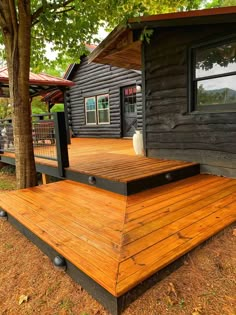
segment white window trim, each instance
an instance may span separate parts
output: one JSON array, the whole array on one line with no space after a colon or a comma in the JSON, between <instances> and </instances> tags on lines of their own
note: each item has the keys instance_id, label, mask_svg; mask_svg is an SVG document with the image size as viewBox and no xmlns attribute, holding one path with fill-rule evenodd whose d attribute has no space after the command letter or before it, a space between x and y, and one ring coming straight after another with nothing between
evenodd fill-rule
<instances>
[{"instance_id":1,"label":"white window trim","mask_svg":"<svg viewBox=\"0 0 236 315\"><path fill-rule=\"evenodd\" d=\"M96 100L97 114L97 121L98 125L109 125L110 123L110 107L109 94L105 93L107 94L101 94L96 96ZM98 106L98 97L102 97L100 96L107 96L108 98L108 108L106 109L99 109ZM109 121L107 122L100 122L99 119L99 114L98 112L103 110L104 112L104 110L108 111L108 115Z\"/></svg>"},{"instance_id":2,"label":"white window trim","mask_svg":"<svg viewBox=\"0 0 236 315\"><path fill-rule=\"evenodd\" d=\"M88 97L85 97L84 100L85 113L86 125L97 125L97 109L96 111L97 103L96 96L92 96ZM92 98L95 100L95 109L93 110L87 110L86 104L86 100ZM87 120L87 113L90 112L95 112L95 122L93 123L89 123Z\"/></svg>"},{"instance_id":3,"label":"white window trim","mask_svg":"<svg viewBox=\"0 0 236 315\"><path fill-rule=\"evenodd\" d=\"M84 101L85 117L86 125L90 125L94 126L101 125L110 125L111 121L110 120L110 105L109 94L107 93L103 93L105 94L101 94L93 96L84 97ZM108 98L108 108L106 109L99 109L98 106L98 97L102 97L100 96L107 96ZM104 110L108 111L108 115L109 121L107 122L100 122L99 119L99 111L103 111L101 110L105 111ZM95 110L87 110L86 104L86 100L91 98L95 99L95 103L96 107ZM95 112L95 118L96 122L95 123L91 123L87 122L87 112Z\"/></svg>"}]
</instances>

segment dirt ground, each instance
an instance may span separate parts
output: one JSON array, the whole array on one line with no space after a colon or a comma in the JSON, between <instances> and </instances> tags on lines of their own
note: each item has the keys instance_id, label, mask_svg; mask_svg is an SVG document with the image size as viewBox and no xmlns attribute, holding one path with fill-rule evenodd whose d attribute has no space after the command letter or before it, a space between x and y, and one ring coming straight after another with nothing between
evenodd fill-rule
<instances>
[{"instance_id":1,"label":"dirt ground","mask_svg":"<svg viewBox=\"0 0 236 315\"><path fill-rule=\"evenodd\" d=\"M193 251L182 260L183 264L149 289L123 312L123 315L163 315L167 314L176 315L236 315L236 224L229 227L207 242ZM7 221L0 221L0 315L27 315L31 314L50 315L108 315L107 311L81 288L78 284L74 283L65 273L55 270L49 259L35 246L16 230ZM4 181L0 175L0 183Z\"/></svg>"}]
</instances>

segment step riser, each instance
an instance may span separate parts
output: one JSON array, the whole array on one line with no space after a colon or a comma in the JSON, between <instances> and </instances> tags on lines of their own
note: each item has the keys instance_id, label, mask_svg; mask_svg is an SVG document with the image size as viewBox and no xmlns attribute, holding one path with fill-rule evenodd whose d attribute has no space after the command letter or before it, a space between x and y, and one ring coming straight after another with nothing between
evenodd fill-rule
<instances>
[{"instance_id":1,"label":"step riser","mask_svg":"<svg viewBox=\"0 0 236 315\"><path fill-rule=\"evenodd\" d=\"M130 195L149 189L164 185L183 179L200 174L200 165L196 164L197 165L191 165L187 167L183 167L183 168L151 176L138 179L134 181L125 183L102 178L94 175L95 182L92 186L106 190L123 195L129 196ZM78 172L74 172L69 170L65 170L65 174L66 178L74 181L90 185L89 183L91 175L83 174Z\"/></svg>"}]
</instances>

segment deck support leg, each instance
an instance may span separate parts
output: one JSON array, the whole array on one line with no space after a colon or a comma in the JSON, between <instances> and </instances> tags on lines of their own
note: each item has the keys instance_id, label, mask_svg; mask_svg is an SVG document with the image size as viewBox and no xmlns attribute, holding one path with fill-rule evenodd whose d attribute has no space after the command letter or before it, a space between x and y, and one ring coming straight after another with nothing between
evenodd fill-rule
<instances>
[{"instance_id":1,"label":"deck support leg","mask_svg":"<svg viewBox=\"0 0 236 315\"><path fill-rule=\"evenodd\" d=\"M49 183L49 176L47 174L43 173L42 174L42 184L44 185Z\"/></svg>"}]
</instances>

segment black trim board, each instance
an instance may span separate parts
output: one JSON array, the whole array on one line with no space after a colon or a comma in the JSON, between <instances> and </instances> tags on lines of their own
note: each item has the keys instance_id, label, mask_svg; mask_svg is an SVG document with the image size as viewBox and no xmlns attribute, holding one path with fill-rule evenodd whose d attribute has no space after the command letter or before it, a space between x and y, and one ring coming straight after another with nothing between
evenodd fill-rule
<instances>
[{"instance_id":1,"label":"black trim board","mask_svg":"<svg viewBox=\"0 0 236 315\"><path fill-rule=\"evenodd\" d=\"M99 188L103 189L126 196L130 195L149 189L164 185L173 182L196 175L200 173L200 167L199 163L194 165L190 165L173 171L167 171L163 173L151 176L141 178L133 181L127 182L122 182L114 181L107 179L95 176L96 182L93 186ZM89 184L89 179L90 175L72 171L65 169L65 175L66 179L68 179L86 184Z\"/></svg>"},{"instance_id":2,"label":"black trim board","mask_svg":"<svg viewBox=\"0 0 236 315\"><path fill-rule=\"evenodd\" d=\"M199 164L195 164L172 171L167 171L163 173L148 177L139 179L135 181L128 182L127 185L127 195L129 195L143 191L149 189L164 185L183 179L193 176L198 175L200 172L200 166Z\"/></svg>"},{"instance_id":3,"label":"black trim board","mask_svg":"<svg viewBox=\"0 0 236 315\"><path fill-rule=\"evenodd\" d=\"M140 296L157 283L165 278L174 271L180 267L183 263L187 254L186 254L145 280L129 291L123 295L119 297L115 297L79 269L73 264L69 260L65 259L67 268L66 267L66 272L74 281L80 285L96 300L101 304L113 315L119 315L133 302ZM8 213L8 222L12 225L24 235L28 239L40 249L44 254L48 256L51 261L57 256L59 255L58 252L42 240L12 216Z\"/></svg>"},{"instance_id":4,"label":"black trim board","mask_svg":"<svg viewBox=\"0 0 236 315\"><path fill-rule=\"evenodd\" d=\"M100 303L113 315L117 315L121 314L122 309L123 305L123 296L119 297L115 297L102 287L73 264L69 260L65 259L67 268L66 267L66 272L73 280L79 284L95 299ZM8 221L28 239L33 243L45 254L52 260L57 256L61 256L59 253L37 236L12 216L8 214Z\"/></svg>"},{"instance_id":5,"label":"black trim board","mask_svg":"<svg viewBox=\"0 0 236 315\"><path fill-rule=\"evenodd\" d=\"M198 164L192 165L185 167L172 171L167 171L163 173L151 176L145 177L132 181L128 182L124 182L114 181L100 177L94 176L96 180L96 183L92 185L89 182L89 177L93 175L89 174L86 174L78 172L65 168L64 171L64 177L60 176L58 168L46 165L40 164L36 164L36 170L41 173L42 173L62 179L67 179L92 186L109 191L122 195L128 196L142 191L160 186L179 180L190 177L196 175L200 173L200 165ZM15 165L15 160L11 159L11 163L6 163ZM166 177L167 173L171 175L171 178ZM5 162L3 159L2 162Z\"/></svg>"},{"instance_id":6,"label":"black trim board","mask_svg":"<svg viewBox=\"0 0 236 315\"><path fill-rule=\"evenodd\" d=\"M92 186L110 191L116 193L123 195L127 195L127 184L122 182L114 181L107 179L95 176L94 176L96 180L96 184L92 185L90 186ZM89 177L93 175L90 175L74 171L67 169L66 168L64 172L65 174L65 178L71 180L89 185Z\"/></svg>"},{"instance_id":7,"label":"black trim board","mask_svg":"<svg viewBox=\"0 0 236 315\"><path fill-rule=\"evenodd\" d=\"M46 174L54 177L60 178L64 179L60 176L59 171L57 167L54 167L42 164L36 164L36 170L37 172Z\"/></svg>"},{"instance_id":8,"label":"black trim board","mask_svg":"<svg viewBox=\"0 0 236 315\"><path fill-rule=\"evenodd\" d=\"M14 165L15 165L15 158L10 157L2 155L1 157L0 155L0 161L7 164Z\"/></svg>"},{"instance_id":9,"label":"black trim board","mask_svg":"<svg viewBox=\"0 0 236 315\"><path fill-rule=\"evenodd\" d=\"M61 178L57 167L49 166L44 164L40 164L36 163L36 171L40 173L45 173L45 174L59 178ZM2 155L0 158L0 161L7 164L11 165L15 165L15 158L10 157Z\"/></svg>"}]
</instances>

